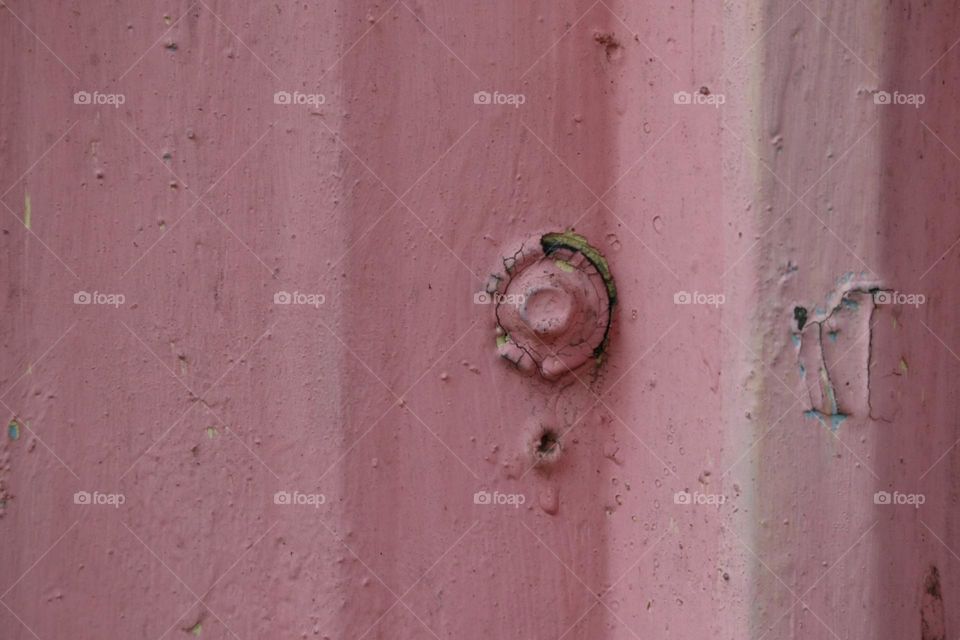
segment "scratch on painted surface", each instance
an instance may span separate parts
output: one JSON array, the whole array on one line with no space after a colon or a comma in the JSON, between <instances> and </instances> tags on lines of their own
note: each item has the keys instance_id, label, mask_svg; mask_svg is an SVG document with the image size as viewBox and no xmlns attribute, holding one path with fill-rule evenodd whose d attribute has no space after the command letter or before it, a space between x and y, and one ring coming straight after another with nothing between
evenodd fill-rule
<instances>
[{"instance_id":1,"label":"scratch on painted surface","mask_svg":"<svg viewBox=\"0 0 960 640\"><path fill-rule=\"evenodd\" d=\"M31 199L29 194L25 194L24 203L24 213L23 224L28 230L31 229L31 222L32 214Z\"/></svg>"}]
</instances>

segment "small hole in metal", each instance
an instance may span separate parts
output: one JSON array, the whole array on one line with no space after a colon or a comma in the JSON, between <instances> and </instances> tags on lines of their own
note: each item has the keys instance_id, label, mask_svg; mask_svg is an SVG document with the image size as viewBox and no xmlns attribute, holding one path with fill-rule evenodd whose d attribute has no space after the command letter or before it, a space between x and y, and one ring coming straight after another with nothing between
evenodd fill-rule
<instances>
[{"instance_id":1,"label":"small hole in metal","mask_svg":"<svg viewBox=\"0 0 960 640\"><path fill-rule=\"evenodd\" d=\"M544 428L540 433L539 437L535 441L535 453L539 464L549 464L556 461L560 454L561 450L561 446L558 433L554 429L548 428Z\"/></svg>"}]
</instances>

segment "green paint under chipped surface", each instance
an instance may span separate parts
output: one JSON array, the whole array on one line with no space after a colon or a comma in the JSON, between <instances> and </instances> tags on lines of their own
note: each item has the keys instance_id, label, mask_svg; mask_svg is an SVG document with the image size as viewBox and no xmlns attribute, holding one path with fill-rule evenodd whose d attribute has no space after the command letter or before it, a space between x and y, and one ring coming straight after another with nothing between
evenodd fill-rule
<instances>
[{"instance_id":1,"label":"green paint under chipped surface","mask_svg":"<svg viewBox=\"0 0 960 640\"><path fill-rule=\"evenodd\" d=\"M617 303L617 293L615 284L606 259L602 254L587 241L585 237L572 231L560 233L549 233L542 236L541 243L544 253L548 256L560 248L566 248L581 253L591 262L601 275L607 290L611 308Z\"/></svg>"},{"instance_id":2,"label":"green paint under chipped surface","mask_svg":"<svg viewBox=\"0 0 960 640\"><path fill-rule=\"evenodd\" d=\"M603 339L592 353L598 365L602 363L609 341L609 335L613 320L613 309L617 302L617 289L606 258L581 235L571 231L561 233L547 233L541 237L541 245L545 254L549 256L558 250L562 248L581 253L597 270L603 280L608 295L609 315ZM561 262L568 263L558 260L557 265Z\"/></svg>"}]
</instances>

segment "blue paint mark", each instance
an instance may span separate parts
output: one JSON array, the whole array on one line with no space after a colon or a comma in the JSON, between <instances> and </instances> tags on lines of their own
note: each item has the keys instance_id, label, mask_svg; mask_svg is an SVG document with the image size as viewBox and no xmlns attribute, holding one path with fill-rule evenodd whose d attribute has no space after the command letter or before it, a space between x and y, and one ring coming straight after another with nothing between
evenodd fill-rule
<instances>
[{"instance_id":1,"label":"blue paint mark","mask_svg":"<svg viewBox=\"0 0 960 640\"><path fill-rule=\"evenodd\" d=\"M9 423L8 428L8 435L9 439L14 440L18 440L20 436L20 427L19 423L15 419Z\"/></svg>"},{"instance_id":2,"label":"blue paint mark","mask_svg":"<svg viewBox=\"0 0 960 640\"><path fill-rule=\"evenodd\" d=\"M801 338L799 334L793 333L795 334L791 334L791 340L794 346L798 348L801 346Z\"/></svg>"},{"instance_id":3,"label":"blue paint mark","mask_svg":"<svg viewBox=\"0 0 960 640\"><path fill-rule=\"evenodd\" d=\"M859 303L852 299L844 297L841 302L842 306L849 309L855 310L859 308Z\"/></svg>"},{"instance_id":4,"label":"blue paint mark","mask_svg":"<svg viewBox=\"0 0 960 640\"><path fill-rule=\"evenodd\" d=\"M836 433L839 429L840 425L849 417L842 414L835 414L828 416L817 410L808 410L803 413L805 418L809 418L816 419L822 426L829 427L832 432Z\"/></svg>"},{"instance_id":5,"label":"blue paint mark","mask_svg":"<svg viewBox=\"0 0 960 640\"><path fill-rule=\"evenodd\" d=\"M835 331L829 331L827 335L830 341L835 343L836 341L837 343L838 335L838 331L834 330Z\"/></svg>"}]
</instances>

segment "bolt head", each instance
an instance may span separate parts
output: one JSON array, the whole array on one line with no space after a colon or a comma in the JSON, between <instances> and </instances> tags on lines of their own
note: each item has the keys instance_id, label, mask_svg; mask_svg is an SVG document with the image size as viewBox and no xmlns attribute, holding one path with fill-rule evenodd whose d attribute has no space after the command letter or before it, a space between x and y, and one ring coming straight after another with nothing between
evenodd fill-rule
<instances>
[{"instance_id":1,"label":"bolt head","mask_svg":"<svg viewBox=\"0 0 960 640\"><path fill-rule=\"evenodd\" d=\"M532 369L546 379L555 380L591 359L604 342L609 324L611 303L603 277L594 265L578 251L564 247L545 253L538 239L533 239L503 260L510 267L495 276L497 295L496 315L498 326L506 339L498 340L500 354L522 371L528 372Z\"/></svg>"}]
</instances>

